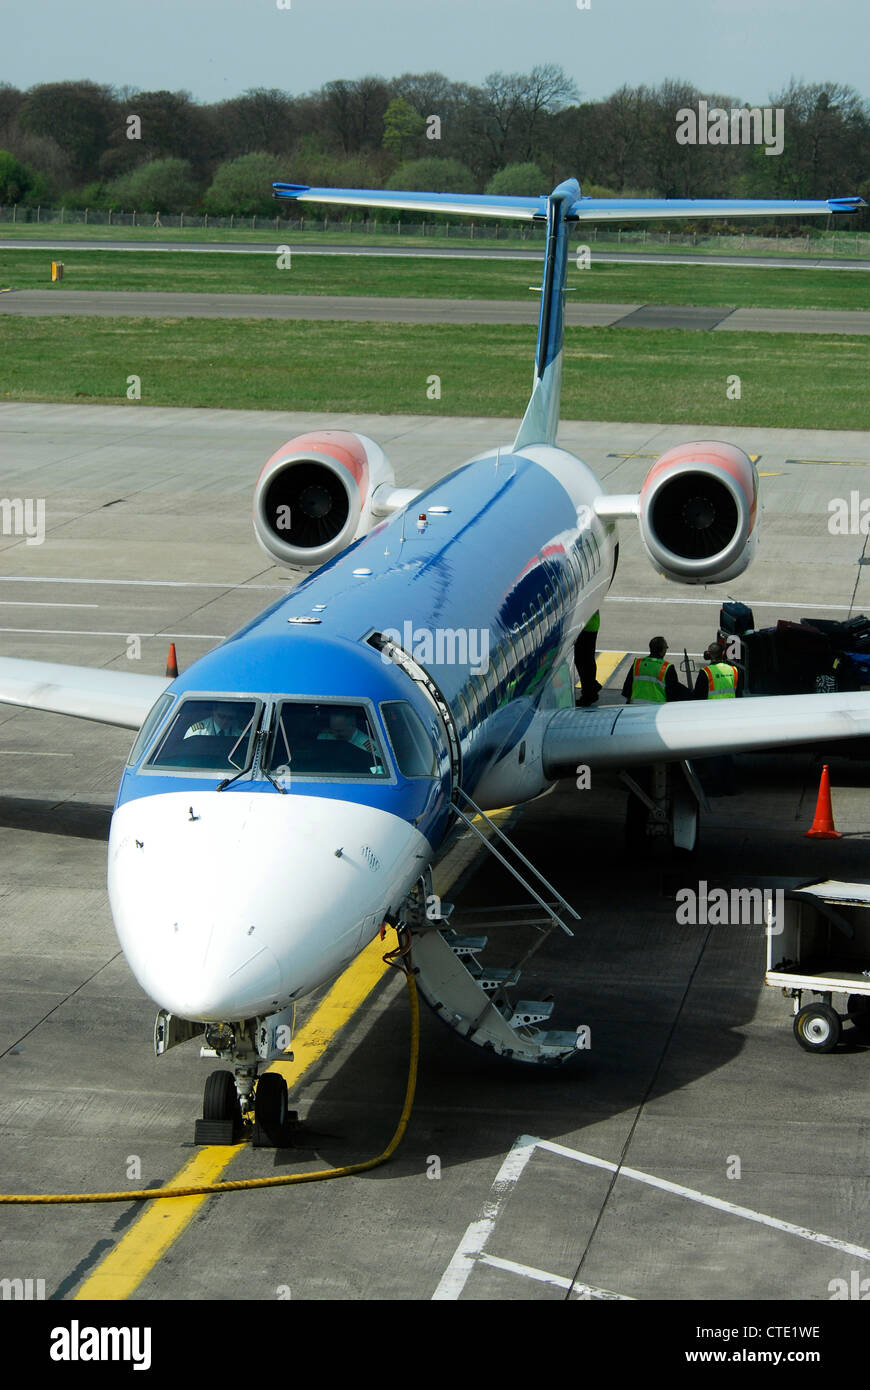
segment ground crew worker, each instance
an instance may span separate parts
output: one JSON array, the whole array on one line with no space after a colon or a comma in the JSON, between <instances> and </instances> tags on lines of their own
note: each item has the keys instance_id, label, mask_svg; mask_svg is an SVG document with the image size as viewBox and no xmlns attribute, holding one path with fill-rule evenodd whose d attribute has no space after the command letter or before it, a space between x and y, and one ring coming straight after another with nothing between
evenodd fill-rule
<instances>
[{"instance_id":1,"label":"ground crew worker","mask_svg":"<svg viewBox=\"0 0 870 1390\"><path fill-rule=\"evenodd\" d=\"M743 672L736 667L723 661L724 651L722 644L715 640L704 652L705 664L698 673L692 695L692 699L732 699L743 694ZM700 778L705 791L710 796L730 796L735 794L737 789L734 761L729 753L694 762L695 771Z\"/></svg>"},{"instance_id":2,"label":"ground crew worker","mask_svg":"<svg viewBox=\"0 0 870 1390\"><path fill-rule=\"evenodd\" d=\"M743 673L736 667L723 661L724 651L720 642L712 642L704 653L704 658L707 663L698 673L692 695L692 699L722 699L743 696Z\"/></svg>"},{"instance_id":3,"label":"ground crew worker","mask_svg":"<svg viewBox=\"0 0 870 1390\"><path fill-rule=\"evenodd\" d=\"M600 629L600 612L595 612L575 641L574 654L574 661L581 686L581 698L575 703L586 708L596 702L602 686L597 680L596 651L597 636Z\"/></svg>"},{"instance_id":4,"label":"ground crew worker","mask_svg":"<svg viewBox=\"0 0 870 1390\"><path fill-rule=\"evenodd\" d=\"M665 659L668 645L663 636L657 636L649 641L649 656L637 659L633 662L622 688L623 697L631 704L678 701L688 697L688 693L679 680L676 667Z\"/></svg>"}]
</instances>

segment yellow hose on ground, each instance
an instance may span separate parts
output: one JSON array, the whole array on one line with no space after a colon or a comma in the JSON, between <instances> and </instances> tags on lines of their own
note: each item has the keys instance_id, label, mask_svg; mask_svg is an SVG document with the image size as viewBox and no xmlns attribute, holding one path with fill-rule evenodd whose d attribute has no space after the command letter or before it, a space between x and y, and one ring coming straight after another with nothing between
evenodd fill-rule
<instances>
[{"instance_id":1,"label":"yellow hose on ground","mask_svg":"<svg viewBox=\"0 0 870 1390\"><path fill-rule=\"evenodd\" d=\"M414 975L409 963L406 973L411 1011L411 1030L409 1068L404 1105L397 1128L388 1146L382 1154L372 1159L338 1168L280 1176L233 1181L223 1181L207 1185L99 1193L61 1194L0 1194L0 1204L63 1204L159 1200L175 1197L189 1197L325 1180L347 1176L370 1170L388 1161L403 1138L410 1117L416 1085L419 1049L419 1003Z\"/></svg>"}]
</instances>

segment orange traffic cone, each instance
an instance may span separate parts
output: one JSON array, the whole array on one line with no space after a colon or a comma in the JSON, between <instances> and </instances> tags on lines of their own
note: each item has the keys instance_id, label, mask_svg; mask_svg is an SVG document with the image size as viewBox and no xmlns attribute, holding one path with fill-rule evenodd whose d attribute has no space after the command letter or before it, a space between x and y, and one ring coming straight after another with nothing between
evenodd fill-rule
<instances>
[{"instance_id":1,"label":"orange traffic cone","mask_svg":"<svg viewBox=\"0 0 870 1390\"><path fill-rule=\"evenodd\" d=\"M179 673L177 663L176 648L174 643L170 643L165 674L166 677L177 678Z\"/></svg>"},{"instance_id":2,"label":"orange traffic cone","mask_svg":"<svg viewBox=\"0 0 870 1390\"><path fill-rule=\"evenodd\" d=\"M812 827L805 833L805 837L822 838L842 838L841 833L834 828L828 765L824 765L821 775L815 815Z\"/></svg>"}]
</instances>

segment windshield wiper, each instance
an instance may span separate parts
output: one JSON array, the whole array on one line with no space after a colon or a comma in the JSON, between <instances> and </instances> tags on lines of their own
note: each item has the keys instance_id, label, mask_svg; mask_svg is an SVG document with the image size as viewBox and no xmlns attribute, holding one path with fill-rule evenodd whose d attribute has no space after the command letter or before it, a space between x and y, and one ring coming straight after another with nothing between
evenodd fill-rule
<instances>
[{"instance_id":1,"label":"windshield wiper","mask_svg":"<svg viewBox=\"0 0 870 1390\"><path fill-rule=\"evenodd\" d=\"M233 755L249 731L253 723L254 717L253 715L227 755L227 761L232 765L236 765L233 761ZM225 789L239 779L248 769L248 767L253 765L253 758L247 765L241 768L237 774L230 778L225 779L219 783L216 789L219 792ZM258 733L257 738L261 737Z\"/></svg>"}]
</instances>

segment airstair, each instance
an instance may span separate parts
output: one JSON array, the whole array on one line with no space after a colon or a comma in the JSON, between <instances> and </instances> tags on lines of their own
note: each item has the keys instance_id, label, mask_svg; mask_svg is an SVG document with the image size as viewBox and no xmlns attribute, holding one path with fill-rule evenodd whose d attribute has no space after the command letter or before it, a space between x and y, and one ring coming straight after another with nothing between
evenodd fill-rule
<instances>
[{"instance_id":1,"label":"airstair","mask_svg":"<svg viewBox=\"0 0 870 1390\"><path fill-rule=\"evenodd\" d=\"M457 815L530 895L537 907L520 904L478 910L453 927L453 904L440 902L431 891L431 874L420 880L404 922L412 938L411 957L419 991L439 1016L465 1039L506 1058L533 1064L561 1063L583 1046L584 1030L552 1031L538 1026L547 1022L556 1007L551 997L541 1000L519 998L517 989L523 968L557 927L570 937L574 934L564 918L578 922L580 917L487 815L462 791L458 792L475 817L454 804ZM531 942L509 966L488 966L482 957L494 929L514 940L532 935ZM523 863L529 877L511 863L493 841L497 839ZM479 827L482 821L489 829L490 837Z\"/></svg>"}]
</instances>

